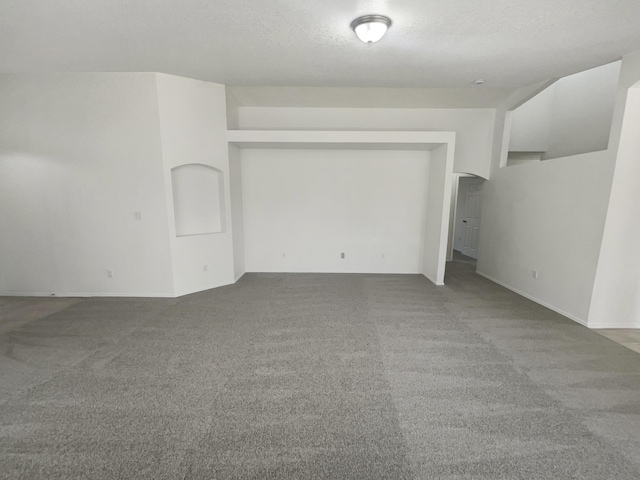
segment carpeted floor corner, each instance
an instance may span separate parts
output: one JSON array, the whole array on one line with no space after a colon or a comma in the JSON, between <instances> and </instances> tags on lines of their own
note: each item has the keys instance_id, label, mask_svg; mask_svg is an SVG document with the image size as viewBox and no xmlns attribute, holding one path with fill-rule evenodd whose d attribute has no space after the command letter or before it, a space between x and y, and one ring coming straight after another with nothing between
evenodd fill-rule
<instances>
[{"instance_id":1,"label":"carpeted floor corner","mask_svg":"<svg viewBox=\"0 0 640 480\"><path fill-rule=\"evenodd\" d=\"M71 301L35 319L0 315L0 479L331 479L394 480L413 479L640 479L640 355L476 275L470 265L448 264L447 286L437 287L418 275L314 274L247 274L235 285L175 299L84 299Z\"/></svg>"}]
</instances>

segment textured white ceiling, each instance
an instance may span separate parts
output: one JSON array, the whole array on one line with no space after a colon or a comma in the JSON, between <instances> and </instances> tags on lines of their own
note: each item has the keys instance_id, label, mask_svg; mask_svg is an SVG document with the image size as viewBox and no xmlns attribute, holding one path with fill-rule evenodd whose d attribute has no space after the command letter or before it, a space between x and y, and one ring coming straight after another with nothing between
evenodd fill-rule
<instances>
[{"instance_id":1,"label":"textured white ceiling","mask_svg":"<svg viewBox=\"0 0 640 480\"><path fill-rule=\"evenodd\" d=\"M485 87L514 87L565 75L611 61L640 48L640 0L369 0L269 0L0 0L0 70L4 72L67 71L157 71L233 85L267 86L392 87L469 87L476 78L486 78ZM393 25L382 41L371 46L359 42L349 27L350 22L361 14L383 14L392 17Z\"/></svg>"}]
</instances>

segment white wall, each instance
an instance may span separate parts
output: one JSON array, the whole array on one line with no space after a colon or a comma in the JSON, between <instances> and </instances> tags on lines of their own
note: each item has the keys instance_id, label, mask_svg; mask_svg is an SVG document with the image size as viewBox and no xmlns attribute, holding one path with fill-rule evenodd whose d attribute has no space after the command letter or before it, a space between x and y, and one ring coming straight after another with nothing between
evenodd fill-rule
<instances>
[{"instance_id":1,"label":"white wall","mask_svg":"<svg viewBox=\"0 0 640 480\"><path fill-rule=\"evenodd\" d=\"M548 147L542 159L550 159L607 149L620 71L620 62L613 63L585 71L561 79L552 86L554 90L554 102L550 127Z\"/></svg>"},{"instance_id":2,"label":"white wall","mask_svg":"<svg viewBox=\"0 0 640 480\"><path fill-rule=\"evenodd\" d=\"M627 57L621 77L623 88L632 85L625 100L626 108L620 132L620 139L607 216L589 316L589 326L595 328L640 328L640 249L638 249L638 240L640 233L640 224L637 219L640 202L640 189L637 184L640 176L640 94L640 51Z\"/></svg>"},{"instance_id":3,"label":"white wall","mask_svg":"<svg viewBox=\"0 0 640 480\"><path fill-rule=\"evenodd\" d=\"M242 149L242 190L244 210L245 261L247 271L272 272L358 272L421 273L422 261L426 212L427 187L429 176L429 151L347 150ZM345 259L339 258L344 251Z\"/></svg>"},{"instance_id":4,"label":"white wall","mask_svg":"<svg viewBox=\"0 0 640 480\"><path fill-rule=\"evenodd\" d=\"M550 128L552 116L555 94L555 83L535 96L513 111L511 118L511 127L509 139L509 152L544 152L548 149Z\"/></svg>"},{"instance_id":5,"label":"white wall","mask_svg":"<svg viewBox=\"0 0 640 480\"><path fill-rule=\"evenodd\" d=\"M588 313L610 185L611 165L603 152L570 157L556 161L539 162L499 169L485 185L477 271L483 275L583 323L587 322ZM533 269L539 272L539 278L535 279L532 274Z\"/></svg>"},{"instance_id":6,"label":"white wall","mask_svg":"<svg viewBox=\"0 0 640 480\"><path fill-rule=\"evenodd\" d=\"M509 141L509 151L520 152L544 152L542 159L552 159L607 149L617 90L621 63L618 61L581 72L560 79L514 110L511 116L511 127Z\"/></svg>"},{"instance_id":7,"label":"white wall","mask_svg":"<svg viewBox=\"0 0 640 480\"><path fill-rule=\"evenodd\" d=\"M167 202L169 221L169 236L171 243L174 285L176 296L228 284L234 283L233 232L231 210L229 158L226 136L226 112L225 89L223 85L161 74L157 74L157 91ZM224 219L225 230L220 233L176 237L170 170L178 165L197 163L211 166L221 171L223 178Z\"/></svg>"},{"instance_id":8,"label":"white wall","mask_svg":"<svg viewBox=\"0 0 640 480\"><path fill-rule=\"evenodd\" d=\"M621 75L611 129L611 138L607 150L539 162L531 162L506 168L499 168L505 161L506 151L502 129L509 104L518 104L521 100L518 95L526 95L542 85L533 86L513 95L497 112L492 178L485 185L478 264L478 272L501 284L585 324L589 323L590 309L606 216L626 94L629 83L629 75ZM622 65L623 72L640 61L634 57L624 57ZM531 273L535 268L540 274L536 280Z\"/></svg>"},{"instance_id":9,"label":"white wall","mask_svg":"<svg viewBox=\"0 0 640 480\"><path fill-rule=\"evenodd\" d=\"M485 85L481 87L473 86L466 88L420 88L388 87L320 87L262 86L227 86L227 94L234 97L234 103L238 106L265 107L322 108L409 108L415 109L426 108L452 109L461 108L494 108L512 92L512 88L495 88Z\"/></svg>"},{"instance_id":10,"label":"white wall","mask_svg":"<svg viewBox=\"0 0 640 480\"><path fill-rule=\"evenodd\" d=\"M0 75L0 223L0 295L172 295L170 251L158 123L155 75L143 73L97 74ZM141 212L143 220L135 220L135 212ZM113 278L107 278L107 270L113 270Z\"/></svg>"},{"instance_id":11,"label":"white wall","mask_svg":"<svg viewBox=\"0 0 640 480\"><path fill-rule=\"evenodd\" d=\"M495 110L486 108L464 109L356 108L279 108L257 107L239 107L239 129L308 130L410 130L433 131L456 131L454 172L471 173L485 178L489 178L491 163L491 151Z\"/></svg>"},{"instance_id":12,"label":"white wall","mask_svg":"<svg viewBox=\"0 0 640 480\"><path fill-rule=\"evenodd\" d=\"M239 129L238 107L238 103L236 98L232 91L227 87L225 87L226 105L226 113L227 129Z\"/></svg>"}]
</instances>

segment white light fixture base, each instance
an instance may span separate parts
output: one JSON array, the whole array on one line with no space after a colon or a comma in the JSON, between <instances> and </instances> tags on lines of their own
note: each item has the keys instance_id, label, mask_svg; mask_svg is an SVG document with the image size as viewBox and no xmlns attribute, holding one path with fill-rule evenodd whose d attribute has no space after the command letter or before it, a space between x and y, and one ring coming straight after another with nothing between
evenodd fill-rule
<instances>
[{"instance_id":1,"label":"white light fixture base","mask_svg":"<svg viewBox=\"0 0 640 480\"><path fill-rule=\"evenodd\" d=\"M362 42L367 43L374 43L380 40L384 35L392 23L388 17L380 15L366 15L356 19L351 23L351 27Z\"/></svg>"}]
</instances>

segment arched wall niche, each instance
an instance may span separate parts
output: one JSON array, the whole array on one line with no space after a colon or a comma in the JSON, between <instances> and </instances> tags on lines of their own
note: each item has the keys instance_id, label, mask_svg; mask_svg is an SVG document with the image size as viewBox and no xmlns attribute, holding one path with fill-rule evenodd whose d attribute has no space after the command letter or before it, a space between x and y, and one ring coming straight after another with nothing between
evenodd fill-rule
<instances>
[{"instance_id":1,"label":"arched wall niche","mask_svg":"<svg viewBox=\"0 0 640 480\"><path fill-rule=\"evenodd\" d=\"M211 166L197 163L191 163L178 166L171 169L171 175L176 236L180 237L185 236L221 233L225 232L224 197L224 191L223 172Z\"/></svg>"}]
</instances>

